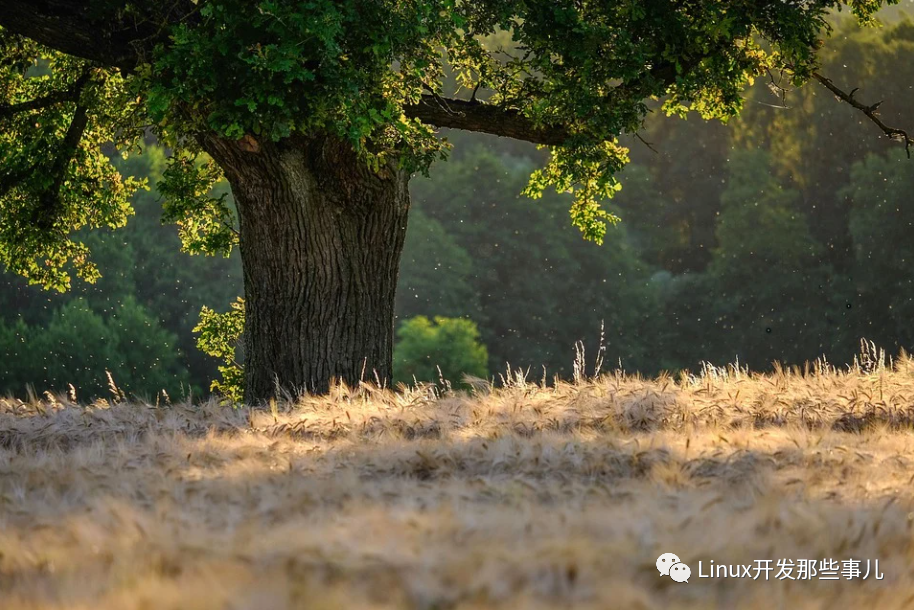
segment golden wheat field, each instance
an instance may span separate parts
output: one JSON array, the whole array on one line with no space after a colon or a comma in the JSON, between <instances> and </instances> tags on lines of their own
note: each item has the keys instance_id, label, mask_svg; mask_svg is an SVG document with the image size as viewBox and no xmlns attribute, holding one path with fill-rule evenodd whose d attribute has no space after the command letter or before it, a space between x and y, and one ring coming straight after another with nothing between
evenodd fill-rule
<instances>
[{"instance_id":1,"label":"golden wheat field","mask_svg":"<svg viewBox=\"0 0 914 610\"><path fill-rule=\"evenodd\" d=\"M60 398L29 402L0 401L0 609L74 609L497 608L909 608L914 606L914 361L904 356L886 366L874 361L837 371L826 365L765 375L708 367L700 375L646 380L621 374L547 387L515 376L497 390L478 384L473 392L437 395L429 388L397 393L365 387L256 410L204 405L121 402L75 405ZM700 578L697 562L727 564L825 558L878 560L883 578L825 580L777 578ZM688 584L659 575L654 561L662 552L675 552L693 571Z\"/></svg>"}]
</instances>

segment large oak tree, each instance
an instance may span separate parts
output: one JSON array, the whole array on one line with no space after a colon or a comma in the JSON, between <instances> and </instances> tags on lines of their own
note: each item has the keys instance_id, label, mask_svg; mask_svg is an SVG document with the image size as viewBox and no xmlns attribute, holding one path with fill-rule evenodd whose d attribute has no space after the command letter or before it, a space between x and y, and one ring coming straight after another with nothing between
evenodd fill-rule
<instances>
[{"instance_id":1,"label":"large oak tree","mask_svg":"<svg viewBox=\"0 0 914 610\"><path fill-rule=\"evenodd\" d=\"M326 391L332 380L391 379L394 294L409 209L408 180L447 152L435 128L463 129L530 141L551 148L551 161L533 175L527 193L534 197L548 186L574 193L570 216L588 238L600 240L611 217L599 204L619 187L615 176L627 159L618 137L639 132L651 99L662 99L667 112L696 111L706 118L726 119L740 111L742 90L755 78L786 74L795 85L815 77L841 95L844 91L816 74L816 53L829 33L828 13L847 6L863 21L870 19L882 0L282 0L3 0L0 4L0 260L8 268L50 288L66 289L72 272L90 281L98 274L78 231L87 227L122 226L130 215L129 196L138 185L118 174L103 151L131 151L150 129L175 151L162 185L164 218L177 223L187 251L215 253L241 247L246 297L244 388L247 401L265 400L278 391ZM237 206L237 221L223 199L210 196L209 187L223 175L230 182ZM875 119L874 109L845 96ZM453 75L458 91L444 90ZM881 125L888 135L908 136Z\"/></svg>"}]
</instances>

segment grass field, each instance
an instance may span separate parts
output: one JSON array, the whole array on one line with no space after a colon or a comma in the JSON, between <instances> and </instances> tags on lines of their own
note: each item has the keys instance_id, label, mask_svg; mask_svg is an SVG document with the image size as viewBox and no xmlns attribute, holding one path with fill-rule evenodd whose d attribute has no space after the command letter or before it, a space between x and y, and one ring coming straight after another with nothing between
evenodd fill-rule
<instances>
[{"instance_id":1,"label":"grass field","mask_svg":"<svg viewBox=\"0 0 914 610\"><path fill-rule=\"evenodd\" d=\"M909 608L914 606L914 362L903 357L891 366L868 360L842 372L827 366L762 375L708 368L698 376L646 380L618 375L548 388L516 378L504 388L436 397L427 390L398 394L365 388L255 411L217 406L121 404L71 405L58 399L39 402L0 401L0 609L66 609L480 608ZM732 564L803 559L878 559L884 579L796 580L728 578L699 578L698 561ZM654 562L662 552L675 552L693 570L688 584L659 576Z\"/></svg>"}]
</instances>

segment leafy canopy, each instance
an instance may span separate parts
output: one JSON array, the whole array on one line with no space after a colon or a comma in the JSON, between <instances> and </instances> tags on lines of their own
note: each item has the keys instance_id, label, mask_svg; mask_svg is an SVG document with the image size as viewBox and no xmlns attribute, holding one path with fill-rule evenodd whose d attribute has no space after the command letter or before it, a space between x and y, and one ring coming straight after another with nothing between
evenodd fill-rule
<instances>
[{"instance_id":1,"label":"leafy canopy","mask_svg":"<svg viewBox=\"0 0 914 610\"><path fill-rule=\"evenodd\" d=\"M70 276L65 266L70 265L79 277L92 282L99 276L96 266L89 259L87 246L75 233L82 228L123 227L132 211L128 199L141 184L131 178L123 179L102 151L102 144L112 143L117 147L128 147L136 138L137 117L142 111L142 102L128 93L124 77L119 72L96 67L88 63L44 48L32 41L0 31L0 260L7 268L47 287L63 290L70 286Z\"/></svg>"},{"instance_id":2,"label":"leafy canopy","mask_svg":"<svg viewBox=\"0 0 914 610\"><path fill-rule=\"evenodd\" d=\"M66 289L72 272L91 282L99 275L79 231L85 228L123 226L132 212L128 196L142 184L122 179L102 150L130 152L148 128L175 151L160 189L168 199L164 220L179 223L185 250L225 254L235 245L234 219L224 200L208 192L221 170L200 157L200 138L212 136L258 142L330 134L347 139L373 168L394 161L411 171L422 171L445 153L445 144L434 135L434 126L446 125L522 138L551 146L551 161L533 174L526 192L534 198L550 187L575 193L570 217L586 236L599 242L615 217L599 204L620 188L616 175L628 159L618 137L639 132L651 99L663 99L666 112L683 114L692 109L705 117L726 120L740 111L743 90L754 78L770 70L787 70L799 84L816 68L816 53L829 29L828 12L848 6L861 21L869 21L882 0L401 0L310 0L306 2L231 0L182 0L166 3L89 0L76 17L110 47L85 50L86 60L65 55L3 29L0 36L0 262L43 286Z\"/></svg>"}]
</instances>

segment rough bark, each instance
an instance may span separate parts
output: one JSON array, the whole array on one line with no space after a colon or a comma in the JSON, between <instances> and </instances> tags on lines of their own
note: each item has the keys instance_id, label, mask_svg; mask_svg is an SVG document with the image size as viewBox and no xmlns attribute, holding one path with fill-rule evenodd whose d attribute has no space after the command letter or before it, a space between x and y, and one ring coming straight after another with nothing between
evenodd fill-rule
<instances>
[{"instance_id":1,"label":"rough bark","mask_svg":"<svg viewBox=\"0 0 914 610\"><path fill-rule=\"evenodd\" d=\"M104 8L91 0L1 0L0 5L0 26L64 53L128 70L136 66L141 56L161 40L165 31L162 25L135 11L126 13L113 3ZM181 19L186 13L185 7L191 3L187 0L180 0L173 4L169 18L174 21ZM157 14L165 11L144 9L143 13Z\"/></svg>"},{"instance_id":2,"label":"rough bark","mask_svg":"<svg viewBox=\"0 0 914 610\"><path fill-rule=\"evenodd\" d=\"M333 138L290 138L279 144L233 141L211 137L203 145L225 170L239 210L246 305L244 352L246 403L257 403L277 395L277 390L298 394L304 392L327 392L333 379L356 385L360 380L390 382L392 368L394 301L400 256L405 237L409 204L408 175L392 165L375 174L346 144Z\"/></svg>"}]
</instances>

